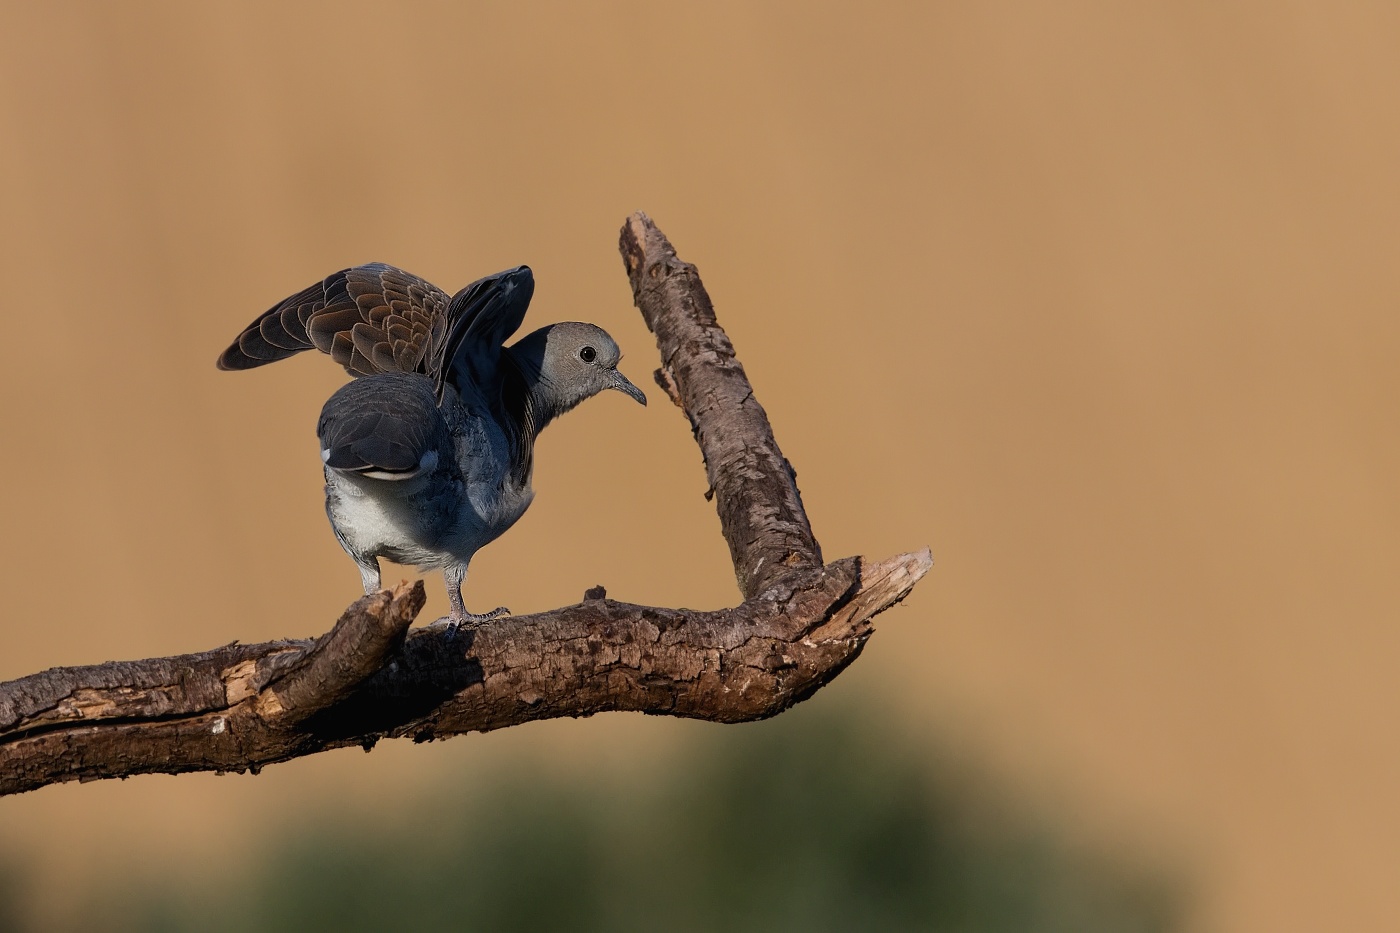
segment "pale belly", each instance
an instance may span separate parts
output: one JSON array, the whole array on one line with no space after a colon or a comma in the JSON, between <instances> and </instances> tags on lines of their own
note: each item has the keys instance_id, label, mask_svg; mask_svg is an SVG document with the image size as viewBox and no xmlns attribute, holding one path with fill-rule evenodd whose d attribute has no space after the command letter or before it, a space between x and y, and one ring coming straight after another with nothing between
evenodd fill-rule
<instances>
[{"instance_id":1,"label":"pale belly","mask_svg":"<svg viewBox=\"0 0 1400 933\"><path fill-rule=\"evenodd\" d=\"M367 478L326 471L326 510L342 546L356 559L378 557L425 569L440 569L453 564L467 564L474 553L510 528L524 513L534 498L529 475L512 480L507 440L495 423L453 403L442 407L455 443L455 463L444 463L431 474L400 481Z\"/></svg>"},{"instance_id":2,"label":"pale belly","mask_svg":"<svg viewBox=\"0 0 1400 933\"><path fill-rule=\"evenodd\" d=\"M380 557L426 570L469 562L475 552L508 530L525 512L533 497L532 489L515 490L508 485L494 486L452 484L451 494L429 495L422 489L399 489L392 481L352 479L333 475L327 477L327 512L341 545L353 556Z\"/></svg>"}]
</instances>

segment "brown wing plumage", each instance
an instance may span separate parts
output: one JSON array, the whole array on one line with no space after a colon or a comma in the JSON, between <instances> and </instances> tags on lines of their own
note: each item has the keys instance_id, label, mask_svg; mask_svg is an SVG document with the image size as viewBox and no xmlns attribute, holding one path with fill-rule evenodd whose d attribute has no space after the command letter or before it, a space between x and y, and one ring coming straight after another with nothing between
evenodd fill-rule
<instances>
[{"instance_id":1,"label":"brown wing plumage","mask_svg":"<svg viewBox=\"0 0 1400 933\"><path fill-rule=\"evenodd\" d=\"M416 276L388 264L376 263L345 269L275 305L247 327L217 361L221 370L241 370L260 366L314 348L327 353L354 376L391 372L421 372L433 376L440 361L450 299L445 292Z\"/></svg>"}]
</instances>

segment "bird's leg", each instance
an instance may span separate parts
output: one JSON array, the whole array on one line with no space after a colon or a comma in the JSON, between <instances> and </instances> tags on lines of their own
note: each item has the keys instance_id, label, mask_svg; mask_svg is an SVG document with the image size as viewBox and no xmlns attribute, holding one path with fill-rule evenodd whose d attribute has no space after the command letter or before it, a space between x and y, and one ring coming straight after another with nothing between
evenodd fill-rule
<instances>
[{"instance_id":1,"label":"bird's leg","mask_svg":"<svg viewBox=\"0 0 1400 933\"><path fill-rule=\"evenodd\" d=\"M377 592L381 587L381 575L377 557L368 557L366 562L357 560L365 594L367 595Z\"/></svg>"},{"instance_id":2,"label":"bird's leg","mask_svg":"<svg viewBox=\"0 0 1400 933\"><path fill-rule=\"evenodd\" d=\"M473 627L502 617L510 614L509 608L501 607L484 614L474 614L467 611L461 594L461 588L467 572L467 563L449 565L443 570L451 609L450 617L451 621L450 628L454 632L460 627Z\"/></svg>"}]
</instances>

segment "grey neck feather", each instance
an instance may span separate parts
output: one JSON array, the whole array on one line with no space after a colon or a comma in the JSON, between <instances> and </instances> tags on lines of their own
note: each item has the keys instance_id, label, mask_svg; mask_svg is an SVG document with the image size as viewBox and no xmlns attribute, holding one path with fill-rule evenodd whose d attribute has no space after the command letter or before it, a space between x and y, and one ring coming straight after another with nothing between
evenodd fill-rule
<instances>
[{"instance_id":1,"label":"grey neck feather","mask_svg":"<svg viewBox=\"0 0 1400 933\"><path fill-rule=\"evenodd\" d=\"M551 421L575 407L583 399L561 390L542 370L547 332L546 328L503 350L501 372L501 406L507 432L511 435L513 468L512 475L518 485L528 481L532 466L533 445L538 435Z\"/></svg>"}]
</instances>

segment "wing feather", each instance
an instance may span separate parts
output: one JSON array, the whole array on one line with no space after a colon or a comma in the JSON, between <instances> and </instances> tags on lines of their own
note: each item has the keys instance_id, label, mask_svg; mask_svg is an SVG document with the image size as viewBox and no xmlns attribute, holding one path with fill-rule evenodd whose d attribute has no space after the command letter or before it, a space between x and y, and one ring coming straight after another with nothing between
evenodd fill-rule
<instances>
[{"instance_id":1,"label":"wing feather","mask_svg":"<svg viewBox=\"0 0 1400 933\"><path fill-rule=\"evenodd\" d=\"M477 280L451 297L427 281L388 264L375 263L344 269L278 303L249 325L218 359L220 369L249 369L314 348L327 353L354 376L394 372L416 372L431 376L438 398L449 382L462 391L472 388L493 402L502 390L497 368L505 341L519 328L533 295L534 281L530 268L522 266Z\"/></svg>"},{"instance_id":2,"label":"wing feather","mask_svg":"<svg viewBox=\"0 0 1400 933\"><path fill-rule=\"evenodd\" d=\"M439 396L444 382L450 382L460 387L473 383L489 400L499 394L501 382L497 369L505 341L520 327L534 292L533 273L527 265L476 280L452 297L447 316L448 329L436 375Z\"/></svg>"},{"instance_id":3,"label":"wing feather","mask_svg":"<svg viewBox=\"0 0 1400 933\"><path fill-rule=\"evenodd\" d=\"M220 369L246 369L272 362L312 348L326 352L356 375L396 371L429 373L428 365L439 352L450 300L443 290L403 270L380 262L342 270L276 304L252 323L218 359ZM397 324L391 337L387 328Z\"/></svg>"},{"instance_id":4,"label":"wing feather","mask_svg":"<svg viewBox=\"0 0 1400 933\"><path fill-rule=\"evenodd\" d=\"M450 439L429 379L419 374L389 373L353 381L340 388L326 403L318 423L318 434L325 464L333 470L398 478L416 473L429 462L428 455L446 456L450 449Z\"/></svg>"}]
</instances>

